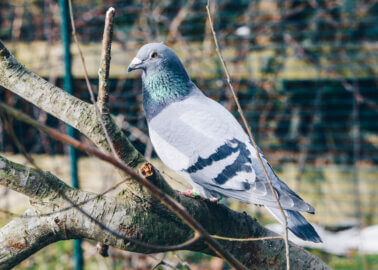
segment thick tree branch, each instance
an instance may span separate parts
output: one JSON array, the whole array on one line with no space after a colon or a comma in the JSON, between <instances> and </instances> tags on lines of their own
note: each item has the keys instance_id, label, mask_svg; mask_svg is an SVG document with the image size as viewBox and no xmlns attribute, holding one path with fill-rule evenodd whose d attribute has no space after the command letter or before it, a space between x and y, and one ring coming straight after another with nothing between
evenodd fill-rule
<instances>
[{"instance_id":1,"label":"thick tree branch","mask_svg":"<svg viewBox=\"0 0 378 270\"><path fill-rule=\"evenodd\" d=\"M59 181L60 184L54 185L55 191L49 183L57 183L58 180L55 176L48 172L38 171L37 169L26 167L10 161L0 155L0 184L8 188L21 193L27 196L32 199L37 199L54 198L59 191L69 187L63 182ZM44 178L44 182L40 180L40 174L43 174Z\"/></svg>"},{"instance_id":2,"label":"thick tree branch","mask_svg":"<svg viewBox=\"0 0 378 270\"><path fill-rule=\"evenodd\" d=\"M150 181L152 178L147 179L147 178L141 176L118 159L103 153L95 148L85 144L65 134L63 134L38 122L26 115L4 104L0 103L1 109L15 117L40 129L54 138L97 157L111 164L136 180L151 192L151 195L170 210L189 226L195 233L203 239L215 253L227 261L229 264L237 269L245 269L245 267L237 260L216 241L209 234L186 210L185 208L172 197L163 192ZM146 177L155 175L156 174L150 163L144 171L142 166L142 172ZM81 211L85 215L89 217L86 211ZM90 219L96 223L96 220ZM99 224L103 229L105 228ZM64 199L68 200L70 199L66 198Z\"/></svg>"},{"instance_id":3,"label":"thick tree branch","mask_svg":"<svg viewBox=\"0 0 378 270\"><path fill-rule=\"evenodd\" d=\"M28 209L24 214L19 217L14 219L9 223L0 229L0 270L10 269L39 250L54 242L58 241L62 239L62 235L56 233L49 222L49 217L40 217L35 209Z\"/></svg>"},{"instance_id":4,"label":"thick tree branch","mask_svg":"<svg viewBox=\"0 0 378 270\"><path fill-rule=\"evenodd\" d=\"M47 245L58 240L81 238L92 239L125 250L143 253L157 252L156 251L124 240L107 231L84 215L60 195L52 199L40 201L33 199L32 206L25 214L9 223L0 230L0 269L8 269ZM177 245L191 238L192 230L160 204L137 203L132 197L127 200L106 196L99 196L93 193L81 191L67 186L62 192L73 202L98 221L128 238L137 239L146 243L156 245ZM182 203L191 213L211 234L245 238L249 236L258 237L274 236L275 234L264 228L248 215L230 210L224 206L180 197ZM285 267L285 249L282 240L270 240L246 242L222 241L222 246L233 253L241 261L250 268L258 268L281 269ZM292 269L329 269L322 261L306 251L290 243ZM213 251L202 241L191 245L187 245L185 249L214 255ZM46 182L45 174L36 174L36 182ZM17 170L27 171L32 169L17 163ZM155 222L151 223L140 222L147 215ZM56 176L50 185L60 185L61 181ZM9 163L4 157L2 161Z\"/></svg>"},{"instance_id":5,"label":"thick tree branch","mask_svg":"<svg viewBox=\"0 0 378 270\"><path fill-rule=\"evenodd\" d=\"M0 41L0 75L0 85L9 90L24 98L38 107L77 129L89 138L100 148L104 150L108 153L111 153L111 148L106 139L106 136L99 120L96 115L94 106L80 100L61 89L53 85L21 65ZM137 168L146 162L145 158L136 150L123 133L117 126L109 114L103 114L101 116L118 156L121 160L131 167ZM132 181L127 184L138 195L146 198L150 197L149 193L141 189L139 185ZM173 191L161 176L156 181L156 185L164 190L167 194L173 194ZM124 189L125 196L132 196L127 189Z\"/></svg>"}]
</instances>

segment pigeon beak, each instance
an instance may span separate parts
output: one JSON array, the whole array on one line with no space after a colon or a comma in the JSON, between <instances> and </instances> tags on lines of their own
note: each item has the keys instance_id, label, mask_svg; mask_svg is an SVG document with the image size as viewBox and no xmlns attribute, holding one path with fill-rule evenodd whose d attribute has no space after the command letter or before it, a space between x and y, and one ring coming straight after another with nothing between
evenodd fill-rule
<instances>
[{"instance_id":1,"label":"pigeon beak","mask_svg":"<svg viewBox=\"0 0 378 270\"><path fill-rule=\"evenodd\" d=\"M141 63L142 65L142 61L139 58L135 57L130 64L128 68L128 72L130 72L137 69L141 69L142 68Z\"/></svg>"}]
</instances>

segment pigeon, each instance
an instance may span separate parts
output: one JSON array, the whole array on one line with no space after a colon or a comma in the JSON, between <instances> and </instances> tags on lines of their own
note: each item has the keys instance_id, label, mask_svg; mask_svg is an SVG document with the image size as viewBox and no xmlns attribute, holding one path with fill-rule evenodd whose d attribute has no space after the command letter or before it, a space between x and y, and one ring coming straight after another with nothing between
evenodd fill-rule
<instances>
[{"instance_id":1,"label":"pigeon","mask_svg":"<svg viewBox=\"0 0 378 270\"><path fill-rule=\"evenodd\" d=\"M219 199L223 197L233 198L248 203L265 206L268 210L279 222L283 223L283 218L274 195L271 190L257 155L259 151L275 192L278 197L287 219L288 227L295 235L304 240L315 242L323 242L310 223L309 224L299 211L315 214L315 210L311 205L305 202L280 179L275 173L260 150L254 148L249 137L232 114L220 104L207 96L193 83L176 53L163 43L150 43L141 47L137 54L128 67L128 72L135 70L142 70L142 89L143 107L147 121L150 139L157 154L165 165L180 175L192 186L193 190L183 193L188 196L199 196L206 199Z\"/></svg>"}]
</instances>

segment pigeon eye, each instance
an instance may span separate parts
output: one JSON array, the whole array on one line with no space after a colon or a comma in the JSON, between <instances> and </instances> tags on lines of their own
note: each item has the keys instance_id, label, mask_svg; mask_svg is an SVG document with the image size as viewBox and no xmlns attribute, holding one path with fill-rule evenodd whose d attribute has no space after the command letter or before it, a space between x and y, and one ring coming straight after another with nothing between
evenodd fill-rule
<instances>
[{"instance_id":1,"label":"pigeon eye","mask_svg":"<svg viewBox=\"0 0 378 270\"><path fill-rule=\"evenodd\" d=\"M152 52L150 56L150 58L157 58L158 56L157 52Z\"/></svg>"}]
</instances>

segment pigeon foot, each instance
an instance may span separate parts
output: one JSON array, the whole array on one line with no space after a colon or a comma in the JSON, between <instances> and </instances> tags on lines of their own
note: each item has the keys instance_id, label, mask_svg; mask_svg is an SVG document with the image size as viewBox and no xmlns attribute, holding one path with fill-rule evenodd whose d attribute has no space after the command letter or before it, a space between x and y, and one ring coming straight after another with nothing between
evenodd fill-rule
<instances>
[{"instance_id":1,"label":"pigeon foot","mask_svg":"<svg viewBox=\"0 0 378 270\"><path fill-rule=\"evenodd\" d=\"M198 196L200 196L195 193L196 192L192 192L194 191L190 189L188 190L187 190L183 192L180 193L185 196L190 198L194 198Z\"/></svg>"}]
</instances>

